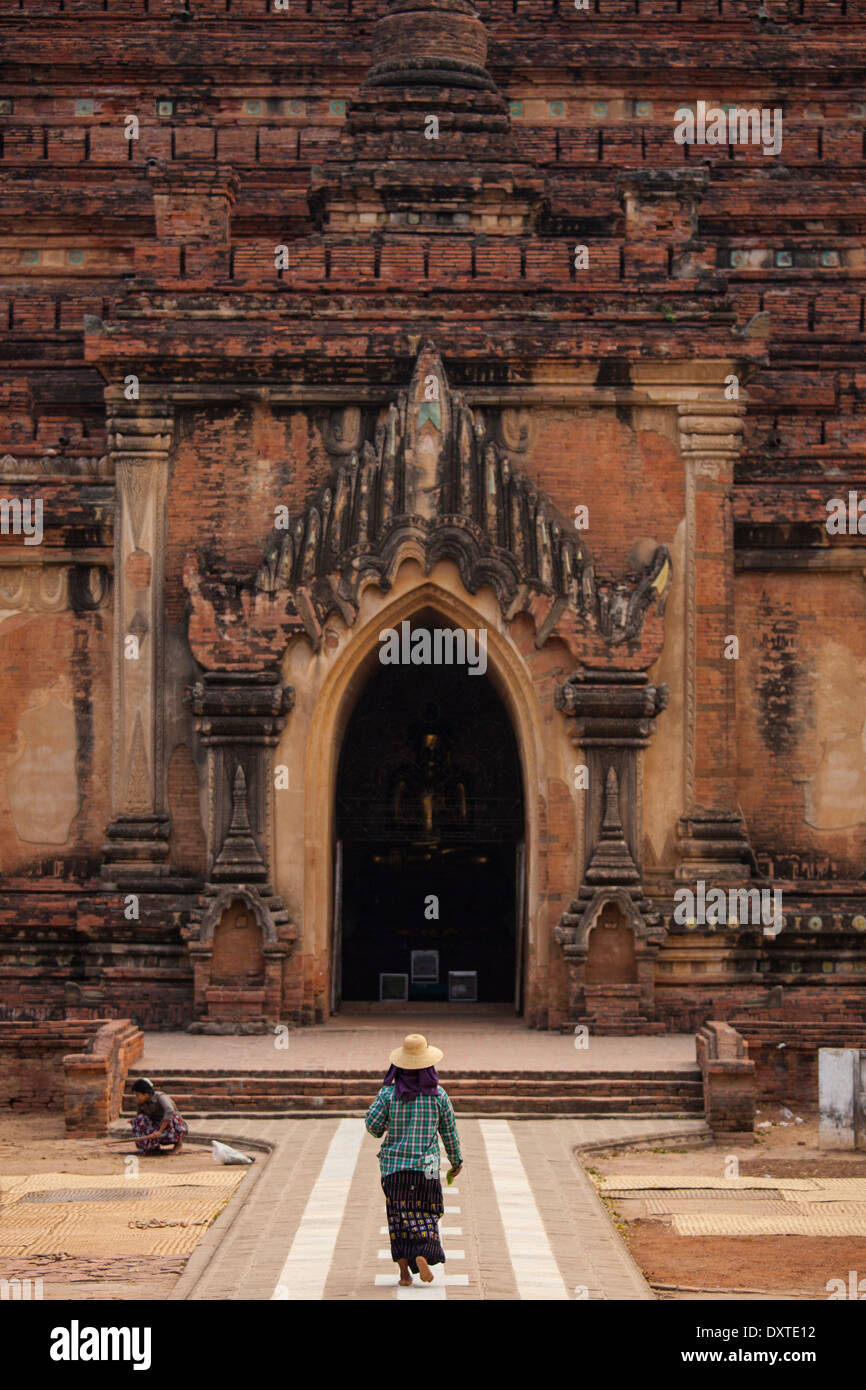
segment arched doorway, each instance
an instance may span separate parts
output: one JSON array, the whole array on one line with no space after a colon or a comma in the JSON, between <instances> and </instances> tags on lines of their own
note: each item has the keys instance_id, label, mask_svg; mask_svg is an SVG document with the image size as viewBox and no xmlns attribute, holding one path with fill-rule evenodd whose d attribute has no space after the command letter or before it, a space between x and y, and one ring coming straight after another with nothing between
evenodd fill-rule
<instances>
[{"instance_id":1,"label":"arched doorway","mask_svg":"<svg viewBox=\"0 0 866 1390\"><path fill-rule=\"evenodd\" d=\"M355 705L342 742L336 792L337 883L334 952L334 1001L367 1001L405 993L411 1001L440 1001L461 995L483 1003L510 1002L520 1009L520 967L523 943L523 790L517 742L506 709L489 678L462 665L376 665ZM411 632L453 626L429 609L412 617Z\"/></svg>"}]
</instances>

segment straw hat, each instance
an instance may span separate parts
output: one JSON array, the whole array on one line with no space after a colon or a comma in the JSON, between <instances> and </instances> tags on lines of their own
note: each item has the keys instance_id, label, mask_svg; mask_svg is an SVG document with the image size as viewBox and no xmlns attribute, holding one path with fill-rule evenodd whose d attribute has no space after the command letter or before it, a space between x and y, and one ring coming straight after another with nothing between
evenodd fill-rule
<instances>
[{"instance_id":1,"label":"straw hat","mask_svg":"<svg viewBox=\"0 0 866 1390\"><path fill-rule=\"evenodd\" d=\"M406 1070L420 1070L434 1065L440 1061L444 1054L440 1049L428 1045L425 1036L418 1034L410 1034L405 1037L402 1046L391 1053L389 1059L392 1064Z\"/></svg>"}]
</instances>

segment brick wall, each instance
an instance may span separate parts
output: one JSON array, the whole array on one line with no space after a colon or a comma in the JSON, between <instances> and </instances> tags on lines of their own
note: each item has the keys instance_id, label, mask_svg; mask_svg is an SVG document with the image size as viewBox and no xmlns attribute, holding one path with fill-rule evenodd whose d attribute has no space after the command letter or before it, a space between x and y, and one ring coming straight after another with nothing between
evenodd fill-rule
<instances>
[{"instance_id":1,"label":"brick wall","mask_svg":"<svg viewBox=\"0 0 866 1390\"><path fill-rule=\"evenodd\" d=\"M127 1069L139 1059L143 1048L143 1034L127 1020L73 1020L45 1021L0 1021L0 1109L16 1113L63 1110L67 1130L81 1134L103 1134L119 1113Z\"/></svg>"},{"instance_id":2,"label":"brick wall","mask_svg":"<svg viewBox=\"0 0 866 1390\"><path fill-rule=\"evenodd\" d=\"M696 1052L703 1079L705 1118L715 1135L753 1131L755 1107L755 1065L742 1036L726 1023L711 1020L696 1034Z\"/></svg>"},{"instance_id":3,"label":"brick wall","mask_svg":"<svg viewBox=\"0 0 866 1390\"><path fill-rule=\"evenodd\" d=\"M818 1111L818 1049L823 1048L863 1048L866 1044L866 1022L825 1023L799 1018L795 1021L771 1020L759 1021L736 1019L737 1030L747 1040L749 1056L755 1064L757 1094L760 1098L811 1112Z\"/></svg>"},{"instance_id":4,"label":"brick wall","mask_svg":"<svg viewBox=\"0 0 866 1390\"><path fill-rule=\"evenodd\" d=\"M861 985L840 981L838 986L827 987L791 974L757 972L754 976L725 984L696 977L687 983L672 984L669 979L657 977L655 987L656 1017L665 1022L669 1032L694 1032L711 1019L733 1022L739 1028L739 1021L748 1018L781 1018L783 1014L765 1003L772 990L783 990L785 999L783 1013L794 1031L801 1021L832 1026L838 1023L866 1026L866 1003Z\"/></svg>"},{"instance_id":5,"label":"brick wall","mask_svg":"<svg viewBox=\"0 0 866 1390\"><path fill-rule=\"evenodd\" d=\"M82 1049L94 1033L94 1026L84 1021L61 1021L20 1022L0 1021L0 1109L17 1113L39 1110L63 1110L64 1104L65 1076L63 1062L65 1056L71 1049Z\"/></svg>"},{"instance_id":6,"label":"brick wall","mask_svg":"<svg viewBox=\"0 0 866 1390\"><path fill-rule=\"evenodd\" d=\"M191 753L187 747L180 746L173 751L168 770L167 789L171 827L169 853L171 863L181 872L203 877L205 871L206 851L205 835L202 820L198 773Z\"/></svg>"},{"instance_id":7,"label":"brick wall","mask_svg":"<svg viewBox=\"0 0 866 1390\"><path fill-rule=\"evenodd\" d=\"M60 859L87 857L97 863L110 808L108 779L111 742L111 700L108 662L111 636L111 613L80 614L66 612L51 614L22 613L0 620L0 669L3 673L3 698L0 704L0 841L3 873L8 876L21 866ZM33 805L41 802L47 812L58 792L60 769L44 746L29 736L28 721L50 701L70 712L73 740L71 774L78 789L78 810L69 805L68 834L64 844L39 842ZM16 817L8 775L23 758L27 770L16 793L19 813Z\"/></svg>"},{"instance_id":8,"label":"brick wall","mask_svg":"<svg viewBox=\"0 0 866 1390\"><path fill-rule=\"evenodd\" d=\"M866 589L860 574L740 573L735 584L736 632L741 635L740 658L736 664L738 719L739 788L741 803L756 853L780 859L796 856L814 865L821 878L855 879L861 877L866 859L866 826L861 819L861 799L866 790L862 741L863 715L862 682L866 672ZM811 509L813 518L826 520L827 513L816 500ZM828 483L825 497L848 496ZM775 876L788 877L780 863L774 864Z\"/></svg>"},{"instance_id":9,"label":"brick wall","mask_svg":"<svg viewBox=\"0 0 866 1390\"><path fill-rule=\"evenodd\" d=\"M66 1129L80 1135L106 1134L111 1123L120 1113L125 1082L129 1067L137 1062L143 1050L143 1033L127 1019L102 1023L89 1040L88 1047L84 1052L66 1055L63 1060L65 1080L64 1105Z\"/></svg>"}]
</instances>

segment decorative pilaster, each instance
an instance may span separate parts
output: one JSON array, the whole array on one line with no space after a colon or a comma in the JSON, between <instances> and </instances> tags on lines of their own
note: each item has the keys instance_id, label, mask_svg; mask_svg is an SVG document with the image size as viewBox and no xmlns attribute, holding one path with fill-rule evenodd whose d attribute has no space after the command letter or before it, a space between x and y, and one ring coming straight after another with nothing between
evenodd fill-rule
<instances>
[{"instance_id":1,"label":"decorative pilaster","mask_svg":"<svg viewBox=\"0 0 866 1390\"><path fill-rule=\"evenodd\" d=\"M653 1014L654 958L665 937L661 920L644 894L639 867L641 835L638 755L650 742L656 716L668 705L668 687L651 685L645 673L581 671L555 691L555 704L566 715L570 740L578 748L589 775L582 880L576 896L553 933L567 961L569 980L569 1009L572 1020L586 1019L594 1031L630 1031L644 1027ZM633 932L633 977L587 982L590 933L609 927Z\"/></svg>"},{"instance_id":2,"label":"decorative pilaster","mask_svg":"<svg viewBox=\"0 0 866 1390\"><path fill-rule=\"evenodd\" d=\"M186 695L208 758L207 883L184 932L193 965L196 1031L260 1031L282 1018L283 965L298 931L269 880L272 836L272 752L295 698L292 688L282 686L277 670L253 672L208 672ZM238 903L250 912L261 932L265 975L260 987L251 988L244 980L214 985L211 976L215 932L227 913Z\"/></svg>"},{"instance_id":3,"label":"decorative pilaster","mask_svg":"<svg viewBox=\"0 0 866 1390\"><path fill-rule=\"evenodd\" d=\"M190 690L185 701L195 716L197 731L208 752L207 879L219 878L216 862L226 840L232 816L235 781L238 768L242 768L250 828L263 864L270 863L273 782L271 769L272 753L295 699L292 687L283 687L276 669L254 672L209 671Z\"/></svg>"},{"instance_id":4,"label":"decorative pilaster","mask_svg":"<svg viewBox=\"0 0 866 1390\"><path fill-rule=\"evenodd\" d=\"M748 882L754 860L737 803L737 776L735 660L725 656L725 638L735 636L732 501L733 472L743 429L744 407L736 402L700 400L679 405L680 445L686 469L686 586L685 699L686 721L685 790L686 813L680 820L678 879L683 882L703 878L732 882Z\"/></svg>"},{"instance_id":5,"label":"decorative pilaster","mask_svg":"<svg viewBox=\"0 0 866 1390\"><path fill-rule=\"evenodd\" d=\"M113 729L112 820L107 830L102 877L108 886L151 886L169 873L168 856L169 819L166 811L164 752L164 577L167 471L173 428L172 410L163 397L140 386L140 400L126 401L122 385L106 388L110 452L113 457L116 486L113 688Z\"/></svg>"},{"instance_id":6,"label":"decorative pilaster","mask_svg":"<svg viewBox=\"0 0 866 1390\"><path fill-rule=\"evenodd\" d=\"M645 673L620 670L592 671L583 669L555 690L555 705L566 717L569 737L588 769L588 799L584 863L588 863L599 839L604 813L605 784L610 769L615 770L626 840L635 861L640 858L639 789L637 751L649 745L657 715L668 706L667 685L653 686Z\"/></svg>"}]
</instances>

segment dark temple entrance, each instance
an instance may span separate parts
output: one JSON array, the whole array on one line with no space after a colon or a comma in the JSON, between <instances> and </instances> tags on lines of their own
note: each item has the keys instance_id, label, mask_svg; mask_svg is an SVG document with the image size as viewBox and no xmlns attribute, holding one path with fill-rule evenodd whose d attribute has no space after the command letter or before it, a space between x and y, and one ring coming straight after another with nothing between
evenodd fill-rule
<instances>
[{"instance_id":1,"label":"dark temple entrance","mask_svg":"<svg viewBox=\"0 0 866 1390\"><path fill-rule=\"evenodd\" d=\"M337 789L337 882L334 1002L379 1000L382 988L396 998L405 985L408 1000L447 1000L457 992L485 1003L510 1001L521 1008L518 967L522 952L523 848L523 795L517 744L505 709L487 675L470 675L466 666L379 665L361 695L348 726L342 748ZM445 626L445 620L413 621L411 632Z\"/></svg>"}]
</instances>

